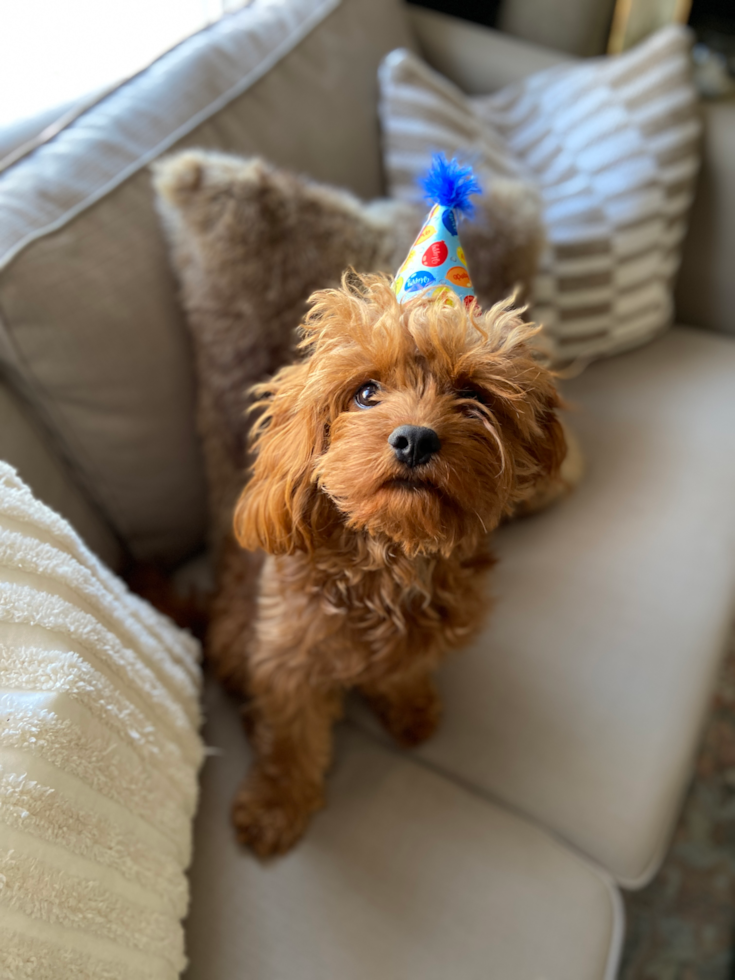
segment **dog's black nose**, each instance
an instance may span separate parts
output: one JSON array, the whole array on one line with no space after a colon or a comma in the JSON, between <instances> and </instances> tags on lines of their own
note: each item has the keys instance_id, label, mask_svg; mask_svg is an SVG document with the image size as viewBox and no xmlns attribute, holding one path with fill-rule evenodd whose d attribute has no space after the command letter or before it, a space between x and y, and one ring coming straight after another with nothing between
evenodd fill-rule
<instances>
[{"instance_id":1,"label":"dog's black nose","mask_svg":"<svg viewBox=\"0 0 735 980\"><path fill-rule=\"evenodd\" d=\"M410 467L418 466L428 462L434 454L438 453L441 447L441 442L436 432L432 428L409 425L403 425L396 428L391 434L388 439L397 459Z\"/></svg>"}]
</instances>

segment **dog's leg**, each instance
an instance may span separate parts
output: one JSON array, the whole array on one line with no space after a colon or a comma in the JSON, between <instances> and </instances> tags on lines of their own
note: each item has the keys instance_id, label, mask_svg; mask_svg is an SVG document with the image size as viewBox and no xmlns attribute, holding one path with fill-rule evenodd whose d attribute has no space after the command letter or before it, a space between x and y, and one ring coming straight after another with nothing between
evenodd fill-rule
<instances>
[{"instance_id":1,"label":"dog's leg","mask_svg":"<svg viewBox=\"0 0 735 980\"><path fill-rule=\"evenodd\" d=\"M441 719L442 707L432 674L427 669L389 677L382 681L361 687L362 692L386 729L399 745L409 748L417 746L432 736L436 730Z\"/></svg>"},{"instance_id":2,"label":"dog's leg","mask_svg":"<svg viewBox=\"0 0 735 980\"><path fill-rule=\"evenodd\" d=\"M251 729L251 739L255 753L255 763L233 803L232 817L240 842L249 846L261 858L282 854L292 847L304 833L312 814L324 805L324 777L331 761L332 749L331 727L341 713L342 692L317 689L285 666L280 670L271 671L268 680L256 675L251 678L251 689L255 697Z\"/></svg>"},{"instance_id":3,"label":"dog's leg","mask_svg":"<svg viewBox=\"0 0 735 980\"><path fill-rule=\"evenodd\" d=\"M263 562L263 553L249 553L240 548L231 536L224 541L219 561L217 590L210 604L210 617L205 646L205 654L207 661L213 668L218 678L231 693L244 697L248 695L248 654L254 642L259 578Z\"/></svg>"}]
</instances>

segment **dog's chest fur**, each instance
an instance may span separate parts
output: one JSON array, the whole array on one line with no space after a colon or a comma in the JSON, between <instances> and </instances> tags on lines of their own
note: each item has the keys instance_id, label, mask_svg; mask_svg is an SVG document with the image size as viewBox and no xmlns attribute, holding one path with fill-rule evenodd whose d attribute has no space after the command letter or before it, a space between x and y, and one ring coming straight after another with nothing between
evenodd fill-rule
<instances>
[{"instance_id":1,"label":"dog's chest fur","mask_svg":"<svg viewBox=\"0 0 735 980\"><path fill-rule=\"evenodd\" d=\"M315 680L336 681L346 686L371 684L395 672L417 667L432 668L447 650L464 645L478 629L489 604L484 587L485 572L493 563L484 543L471 551L452 555L408 558L397 545L366 536L350 535L340 549L326 548L311 555L300 554L267 558L262 572L257 633L272 652L274 638L289 659L296 654Z\"/></svg>"}]
</instances>

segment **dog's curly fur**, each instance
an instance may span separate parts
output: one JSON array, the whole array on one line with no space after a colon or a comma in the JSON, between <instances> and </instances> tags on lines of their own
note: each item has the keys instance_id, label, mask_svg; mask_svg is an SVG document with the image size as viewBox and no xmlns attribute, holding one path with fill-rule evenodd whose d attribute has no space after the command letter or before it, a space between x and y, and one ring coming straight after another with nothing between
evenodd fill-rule
<instances>
[{"instance_id":1,"label":"dog's curly fur","mask_svg":"<svg viewBox=\"0 0 735 980\"><path fill-rule=\"evenodd\" d=\"M431 675L446 651L465 644L478 628L488 604L483 592L483 574L492 564L486 536L510 512L556 478L565 453L564 434L556 414L559 400L551 373L537 362L528 344L535 332L507 302L486 311L420 298L399 306L386 276L350 274L339 288L316 292L302 327L302 358L256 388L261 413L252 430L253 469L235 509L234 528L240 546L267 554L259 574L257 620L248 629L238 611L243 591L254 591L256 573L242 583L235 542L226 545L209 652L223 678L251 699L247 717L256 761L232 808L238 837L262 857L286 851L303 834L312 813L323 805L325 773L331 757L331 731L346 689L358 688L373 706L386 728L402 746L415 745L433 734L442 711ZM387 440L396 427L407 424L433 428L442 447L427 463L410 470L398 460ZM377 403L368 409L357 406L354 394L370 380L379 384Z\"/></svg>"}]
</instances>

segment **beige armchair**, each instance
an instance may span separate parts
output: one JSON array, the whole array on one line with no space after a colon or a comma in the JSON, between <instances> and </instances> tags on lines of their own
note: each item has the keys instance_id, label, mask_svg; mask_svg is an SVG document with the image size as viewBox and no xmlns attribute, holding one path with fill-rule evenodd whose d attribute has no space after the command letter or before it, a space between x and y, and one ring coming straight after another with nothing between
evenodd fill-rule
<instances>
[{"instance_id":1,"label":"beige armchair","mask_svg":"<svg viewBox=\"0 0 735 980\"><path fill-rule=\"evenodd\" d=\"M474 978L588 980L615 977L624 929L619 887L638 888L651 879L662 860L689 775L735 597L735 276L734 105L708 107L704 168L677 292L678 327L643 349L594 364L564 387L588 461L588 475L573 497L543 515L507 526L497 536L496 610L486 633L441 673L447 720L438 736L416 754L397 752L356 704L340 733L328 807L295 853L264 867L238 849L230 829L227 808L249 758L237 708L213 685L206 690L207 741L214 749L203 770L188 925L191 980L308 978L462 980ZM118 569L128 556L179 565L204 548L204 481L193 417L194 382L187 336L153 206L147 163L171 149L193 145L259 155L371 198L382 194L375 69L393 47L412 47L468 92L488 92L568 56L393 0L259 0L183 44L96 105L48 143L0 175L0 450L41 498L68 516L103 558Z\"/></svg>"}]
</instances>

